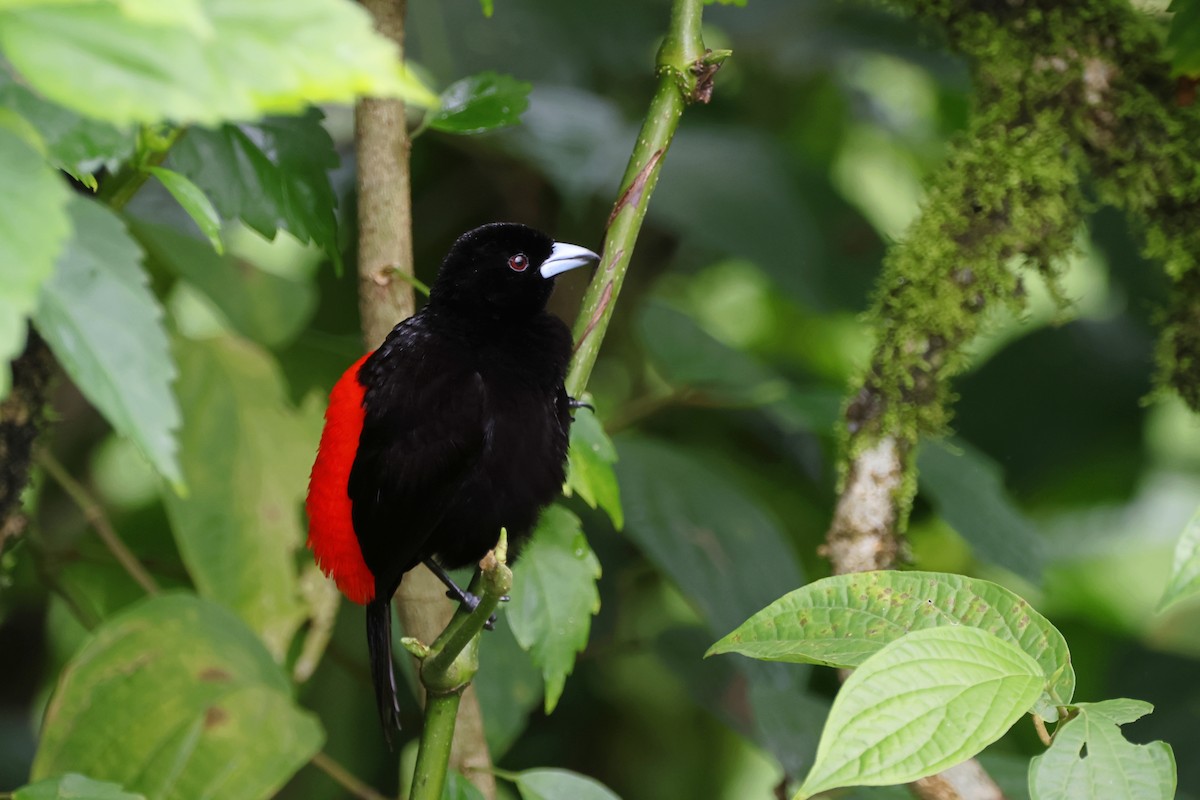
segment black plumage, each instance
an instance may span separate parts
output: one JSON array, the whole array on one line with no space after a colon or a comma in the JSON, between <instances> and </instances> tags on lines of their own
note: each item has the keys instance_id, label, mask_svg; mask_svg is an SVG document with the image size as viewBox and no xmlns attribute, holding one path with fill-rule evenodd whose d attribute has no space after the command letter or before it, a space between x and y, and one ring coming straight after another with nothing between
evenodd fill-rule
<instances>
[{"instance_id":1,"label":"black plumage","mask_svg":"<svg viewBox=\"0 0 1200 800\"><path fill-rule=\"evenodd\" d=\"M571 410L564 383L573 343L567 325L545 310L557 273L595 260L593 253L572 245L555 244L548 236L525 226L494 223L463 235L447 254L425 307L397 326L361 367L357 378L364 388L362 430L349 481L353 525L365 562L375 579L375 597L368 607L368 638L380 712L386 728L395 721L396 708L390 654L390 600L406 571L431 558L447 570L475 563L494 547L503 526L514 548L532 531L541 509L557 496L564 480Z\"/></svg>"}]
</instances>

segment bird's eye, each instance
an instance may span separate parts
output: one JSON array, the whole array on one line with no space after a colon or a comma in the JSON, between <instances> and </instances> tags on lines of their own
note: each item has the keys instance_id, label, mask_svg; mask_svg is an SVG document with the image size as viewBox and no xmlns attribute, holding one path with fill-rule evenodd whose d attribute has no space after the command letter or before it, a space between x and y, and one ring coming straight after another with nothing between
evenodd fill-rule
<instances>
[{"instance_id":1,"label":"bird's eye","mask_svg":"<svg viewBox=\"0 0 1200 800\"><path fill-rule=\"evenodd\" d=\"M508 265L514 272L523 272L529 267L529 259L524 253L519 253L508 258Z\"/></svg>"}]
</instances>

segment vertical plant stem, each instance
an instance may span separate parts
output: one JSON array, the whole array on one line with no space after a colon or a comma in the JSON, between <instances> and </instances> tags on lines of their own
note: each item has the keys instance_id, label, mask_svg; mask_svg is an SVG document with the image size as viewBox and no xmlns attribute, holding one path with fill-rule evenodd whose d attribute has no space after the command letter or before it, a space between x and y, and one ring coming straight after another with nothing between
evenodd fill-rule
<instances>
[{"instance_id":1,"label":"vertical plant stem","mask_svg":"<svg viewBox=\"0 0 1200 800\"><path fill-rule=\"evenodd\" d=\"M442 695L429 694L426 699L424 723L410 796L410 800L440 800L445 784L456 727L455 723L462 695L462 689Z\"/></svg>"},{"instance_id":2,"label":"vertical plant stem","mask_svg":"<svg viewBox=\"0 0 1200 800\"><path fill-rule=\"evenodd\" d=\"M664 159L686 105L693 101L708 102L712 77L728 52L714 53L705 49L701 35L702 0L674 0L669 30L657 55L658 84L628 163L609 222L603 247L603 257L584 298L574 331L576 350L566 383L569 395L580 396L586 387L626 274L639 232Z\"/></svg>"}]
</instances>

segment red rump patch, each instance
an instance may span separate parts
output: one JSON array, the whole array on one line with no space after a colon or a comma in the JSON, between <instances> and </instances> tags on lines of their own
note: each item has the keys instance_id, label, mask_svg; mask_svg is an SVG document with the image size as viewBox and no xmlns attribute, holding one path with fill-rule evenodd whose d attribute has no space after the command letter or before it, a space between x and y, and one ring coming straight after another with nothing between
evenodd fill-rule
<instances>
[{"instance_id":1,"label":"red rump patch","mask_svg":"<svg viewBox=\"0 0 1200 800\"><path fill-rule=\"evenodd\" d=\"M317 564L326 575L333 578L341 592L356 603L365 604L373 599L375 591L374 576L365 563L352 523L352 506L348 491L348 481L357 450L364 420L363 400L366 388L356 378L369 353L352 365L333 387L316 458L311 473L306 505L309 522L308 548L313 552Z\"/></svg>"}]
</instances>

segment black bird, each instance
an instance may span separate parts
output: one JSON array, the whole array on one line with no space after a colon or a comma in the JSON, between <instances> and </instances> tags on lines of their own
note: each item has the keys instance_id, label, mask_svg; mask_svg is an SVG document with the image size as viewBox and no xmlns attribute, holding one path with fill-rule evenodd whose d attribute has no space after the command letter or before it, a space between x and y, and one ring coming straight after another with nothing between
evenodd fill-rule
<instances>
[{"instance_id":1,"label":"black bird","mask_svg":"<svg viewBox=\"0 0 1200 800\"><path fill-rule=\"evenodd\" d=\"M597 261L599 256L584 248L554 241L541 232L519 224L497 223L474 229L457 239L445 258L424 308L396 326L380 347L351 366L333 388L308 490L309 545L319 566L349 599L366 606L367 637L378 708L386 733L399 724L391 657L390 601L406 572L425 562L463 603L478 602L453 584L444 571L479 561L496 543L503 526L514 549L529 535L542 508L557 496L564 481L572 403L563 386L573 346L568 326L545 310L557 274Z\"/></svg>"}]
</instances>

